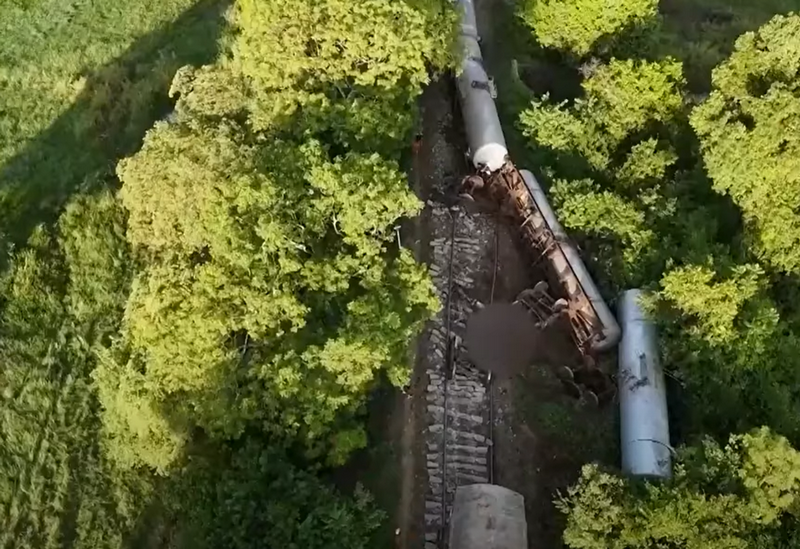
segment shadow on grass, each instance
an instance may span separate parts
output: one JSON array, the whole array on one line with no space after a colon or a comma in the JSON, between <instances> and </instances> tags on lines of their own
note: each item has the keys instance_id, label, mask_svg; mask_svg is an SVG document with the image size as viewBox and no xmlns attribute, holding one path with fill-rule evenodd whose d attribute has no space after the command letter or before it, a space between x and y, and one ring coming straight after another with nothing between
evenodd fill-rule
<instances>
[{"instance_id":1,"label":"shadow on grass","mask_svg":"<svg viewBox=\"0 0 800 549\"><path fill-rule=\"evenodd\" d=\"M155 121L169 112L171 105L168 95L169 86L175 71L183 65L208 63L215 59L223 27L222 12L229 0L201 0L177 19L137 39L123 55L86 77L84 89L74 104L45 131L28 143L21 151L0 168L0 237L8 243L20 244L26 241L33 227L42 222L54 221L71 195L80 190L90 191L107 184L115 184L114 172L117 160L136 151L145 133Z\"/></svg>"}]
</instances>

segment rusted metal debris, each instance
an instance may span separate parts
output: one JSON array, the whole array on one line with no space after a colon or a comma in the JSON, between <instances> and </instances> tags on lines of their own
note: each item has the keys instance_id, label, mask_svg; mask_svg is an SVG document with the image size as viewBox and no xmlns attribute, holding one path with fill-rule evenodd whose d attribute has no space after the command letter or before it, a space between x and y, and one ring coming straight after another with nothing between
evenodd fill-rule
<instances>
[{"instance_id":1,"label":"rusted metal debris","mask_svg":"<svg viewBox=\"0 0 800 549\"><path fill-rule=\"evenodd\" d=\"M463 180L463 191L473 194L486 194L499 205L501 214L517 226L522 241L529 252L531 268L541 268L545 273L546 281L541 281L533 288L523 291L516 300L526 307L543 328L565 315L569 322L572 338L583 357L583 365L571 371L570 379L562 379L563 383L579 395L583 395L587 400L603 402L609 398L609 389L614 387L609 375L598 369L591 343L602 337L603 325L564 253L558 239L529 192L521 174L512 163L507 162L502 169L490 174L469 176Z\"/></svg>"}]
</instances>

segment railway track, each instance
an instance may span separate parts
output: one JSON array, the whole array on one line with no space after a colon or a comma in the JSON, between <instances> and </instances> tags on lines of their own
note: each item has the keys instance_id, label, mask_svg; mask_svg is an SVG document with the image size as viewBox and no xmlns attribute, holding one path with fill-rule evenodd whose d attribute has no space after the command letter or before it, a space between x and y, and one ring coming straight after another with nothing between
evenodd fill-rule
<instances>
[{"instance_id":1,"label":"railway track","mask_svg":"<svg viewBox=\"0 0 800 549\"><path fill-rule=\"evenodd\" d=\"M426 468L428 480L425 498L425 549L446 549L448 545L447 532L455 491L458 486L493 481L492 425L493 421L491 377L470 363L463 342L467 319L472 312L482 306L481 298L491 301L492 295L478 295L482 288L475 282L487 273L487 265L496 264L496 222L493 216L471 212L459 205L448 206L430 202L433 229L431 245L432 253L431 270L437 291L444 307L428 328L429 354L427 363L426 416Z\"/></svg>"}]
</instances>

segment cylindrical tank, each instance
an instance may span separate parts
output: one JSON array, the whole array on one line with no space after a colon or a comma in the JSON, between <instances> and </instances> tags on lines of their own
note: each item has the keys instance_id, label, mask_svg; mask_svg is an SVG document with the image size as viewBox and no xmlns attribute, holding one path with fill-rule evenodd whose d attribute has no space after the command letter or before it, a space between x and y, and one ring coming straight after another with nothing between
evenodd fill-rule
<instances>
[{"instance_id":1,"label":"cylindrical tank","mask_svg":"<svg viewBox=\"0 0 800 549\"><path fill-rule=\"evenodd\" d=\"M622 469L627 475L666 478L671 477L671 455L665 381L659 358L655 325L644 313L640 303L643 291L635 289L623 293L619 302L619 317L622 328L622 338L619 348L619 363L618 382L620 409Z\"/></svg>"},{"instance_id":2,"label":"cylindrical tank","mask_svg":"<svg viewBox=\"0 0 800 549\"><path fill-rule=\"evenodd\" d=\"M460 103L472 162L477 169L493 172L501 168L505 161L508 151L494 100L493 100L488 76L485 70L478 40L474 7L472 0L457 0L462 18L460 45L462 57L460 72L457 80Z\"/></svg>"},{"instance_id":3,"label":"cylindrical tank","mask_svg":"<svg viewBox=\"0 0 800 549\"><path fill-rule=\"evenodd\" d=\"M611 349L620 341L620 326L600 293L578 252L558 220L547 199L545 192L530 170L519 170L534 203L541 213L563 252L565 258L603 327L602 337L592 343L592 350L596 352L603 352ZM556 270L561 271L561 266L555 265Z\"/></svg>"},{"instance_id":4,"label":"cylindrical tank","mask_svg":"<svg viewBox=\"0 0 800 549\"><path fill-rule=\"evenodd\" d=\"M457 487L450 523L449 544L450 549L527 549L527 529L523 496L516 492L500 486L489 484L475 484Z\"/></svg>"}]
</instances>

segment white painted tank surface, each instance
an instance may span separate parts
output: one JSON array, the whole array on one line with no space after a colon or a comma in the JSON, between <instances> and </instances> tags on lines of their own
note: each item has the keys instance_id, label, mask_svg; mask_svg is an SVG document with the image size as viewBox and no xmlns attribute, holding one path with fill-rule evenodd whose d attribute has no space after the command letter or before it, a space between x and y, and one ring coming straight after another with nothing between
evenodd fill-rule
<instances>
[{"instance_id":1,"label":"white painted tank surface","mask_svg":"<svg viewBox=\"0 0 800 549\"><path fill-rule=\"evenodd\" d=\"M494 172L502 167L508 154L506 143L493 97L488 76L484 67L477 30L474 6L472 0L457 0L462 19L460 45L462 52L461 70L457 81L460 103L472 162L476 169Z\"/></svg>"},{"instance_id":2,"label":"white painted tank surface","mask_svg":"<svg viewBox=\"0 0 800 549\"><path fill-rule=\"evenodd\" d=\"M659 358L655 323L646 317L640 303L642 290L628 290L622 294L618 307L618 315L622 329L622 338L619 348L619 361L618 384L620 407L622 469L627 475L668 479L671 475L671 455L665 381Z\"/></svg>"}]
</instances>

